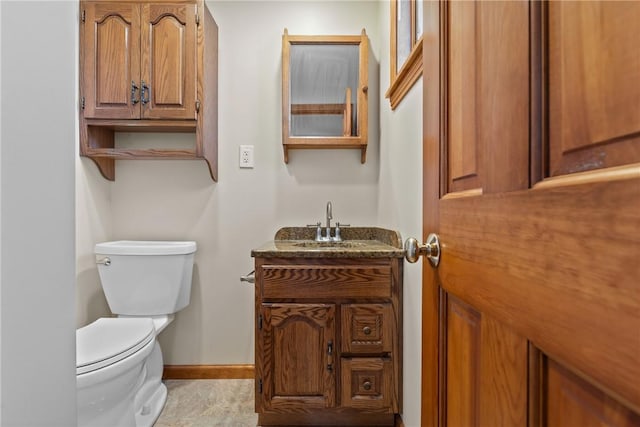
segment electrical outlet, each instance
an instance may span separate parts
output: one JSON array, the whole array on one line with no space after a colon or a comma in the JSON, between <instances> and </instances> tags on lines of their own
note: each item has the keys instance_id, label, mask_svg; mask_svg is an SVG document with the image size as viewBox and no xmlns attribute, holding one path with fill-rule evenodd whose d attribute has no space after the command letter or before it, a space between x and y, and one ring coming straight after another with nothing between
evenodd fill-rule
<instances>
[{"instance_id":1,"label":"electrical outlet","mask_svg":"<svg viewBox=\"0 0 640 427\"><path fill-rule=\"evenodd\" d=\"M239 168L254 168L254 145L240 145L239 154Z\"/></svg>"}]
</instances>

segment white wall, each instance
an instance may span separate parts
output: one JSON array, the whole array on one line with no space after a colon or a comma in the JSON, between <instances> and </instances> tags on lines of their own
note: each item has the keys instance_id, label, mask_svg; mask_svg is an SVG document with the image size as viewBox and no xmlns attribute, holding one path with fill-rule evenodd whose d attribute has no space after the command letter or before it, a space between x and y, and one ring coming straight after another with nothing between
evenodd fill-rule
<instances>
[{"instance_id":1,"label":"white wall","mask_svg":"<svg viewBox=\"0 0 640 427\"><path fill-rule=\"evenodd\" d=\"M191 305L177 315L174 323L160 336L166 364L253 364L253 286L239 282L239 276L254 269L250 250L272 238L278 227L313 223L324 218L326 201L332 200L334 219L355 225L376 225L400 230L403 237L421 236L421 135L422 87L420 81L394 113L384 95L389 83L389 2L263 1L208 1L219 28L219 183L212 182L203 161L117 161L115 183L106 183L89 160L77 161L78 327L108 313L95 268L92 252L95 242L110 239L192 239L198 242ZM281 37L285 27L292 34L359 34L364 27L370 39L369 96L370 139L366 164L361 165L358 150L291 150L289 165L284 165L281 141ZM420 267L405 264L404 351L404 421L408 427L419 426L420 396ZM120 146L147 144L162 146L192 143L193 135L120 134L117 141ZM250 170L237 168L240 144L254 144L256 167Z\"/></svg>"},{"instance_id":2,"label":"white wall","mask_svg":"<svg viewBox=\"0 0 640 427\"><path fill-rule=\"evenodd\" d=\"M388 99L380 99L381 158L378 215L378 221L387 227L399 230L404 240L410 237L422 238L422 102L423 80L419 79L395 110L391 110ZM404 262L403 301L403 401L404 405L402 416L404 423L407 427L420 427L421 382L421 319L422 278L421 263L411 264ZM380 69L381 93L385 93L390 83L390 61L388 40L381 57ZM390 34L390 13L389 2L380 2L380 30L382 34Z\"/></svg>"},{"instance_id":3,"label":"white wall","mask_svg":"<svg viewBox=\"0 0 640 427\"><path fill-rule=\"evenodd\" d=\"M2 192L1 194L2 187L1 182L2 170L1 166L2 142L2 104L0 101L0 242L2 241L2 226L1 228L2 220ZM0 314L0 425L2 418L2 359L1 357L2 353L2 341L1 337L2 325L2 317ZM2 247L1 242L0 245L0 308L2 303ZM0 81L1 83L2 71L2 55L0 55ZM0 24L2 21L2 6L0 3ZM0 27L0 46L2 46L2 37L1 24ZM0 100L2 99L2 86L0 83Z\"/></svg>"},{"instance_id":4,"label":"white wall","mask_svg":"<svg viewBox=\"0 0 640 427\"><path fill-rule=\"evenodd\" d=\"M2 408L0 424L7 427L22 426L72 427L76 423L75 396L75 325L74 286L75 275L74 220L74 160L76 100L75 93L75 29L77 25L77 8L74 2L17 2L3 1L1 20L2 87L1 206L1 327L0 331L2 374L1 382Z\"/></svg>"}]
</instances>

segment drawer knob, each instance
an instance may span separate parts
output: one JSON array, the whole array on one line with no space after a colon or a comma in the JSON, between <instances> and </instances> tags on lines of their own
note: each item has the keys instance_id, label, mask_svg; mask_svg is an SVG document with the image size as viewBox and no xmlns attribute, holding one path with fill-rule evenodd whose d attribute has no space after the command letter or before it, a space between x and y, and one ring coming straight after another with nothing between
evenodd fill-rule
<instances>
[{"instance_id":1,"label":"drawer knob","mask_svg":"<svg viewBox=\"0 0 640 427\"><path fill-rule=\"evenodd\" d=\"M363 386L364 390L368 390L367 391L371 390L371 382L367 381L365 382L364 382Z\"/></svg>"},{"instance_id":2,"label":"drawer knob","mask_svg":"<svg viewBox=\"0 0 640 427\"><path fill-rule=\"evenodd\" d=\"M363 333L366 335L370 335L371 333L371 328L367 326L366 325L363 329Z\"/></svg>"}]
</instances>

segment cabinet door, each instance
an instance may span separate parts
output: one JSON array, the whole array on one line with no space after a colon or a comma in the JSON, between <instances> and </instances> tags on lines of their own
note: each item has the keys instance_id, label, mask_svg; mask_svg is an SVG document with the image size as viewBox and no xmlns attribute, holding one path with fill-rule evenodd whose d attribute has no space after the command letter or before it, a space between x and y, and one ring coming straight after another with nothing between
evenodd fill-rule
<instances>
[{"instance_id":1,"label":"cabinet door","mask_svg":"<svg viewBox=\"0 0 640 427\"><path fill-rule=\"evenodd\" d=\"M196 57L197 47L196 4L143 4L142 9L141 62L141 87L144 87L142 114L145 119L196 119L196 82L197 74Z\"/></svg>"},{"instance_id":2,"label":"cabinet door","mask_svg":"<svg viewBox=\"0 0 640 427\"><path fill-rule=\"evenodd\" d=\"M335 306L331 304L295 304L262 304L262 330L257 332L260 337L256 357L258 383L262 379L262 399L257 398L257 410L277 412L281 413L296 412L306 409L321 409L335 406L335 366L337 358L335 354Z\"/></svg>"},{"instance_id":3,"label":"cabinet door","mask_svg":"<svg viewBox=\"0 0 640 427\"><path fill-rule=\"evenodd\" d=\"M83 78L84 117L90 118L132 119L139 118L139 92L132 85L139 85L140 56L140 10L138 5L127 3L86 3L84 7L85 20L82 29L82 47L81 51L83 68L82 74Z\"/></svg>"}]
</instances>

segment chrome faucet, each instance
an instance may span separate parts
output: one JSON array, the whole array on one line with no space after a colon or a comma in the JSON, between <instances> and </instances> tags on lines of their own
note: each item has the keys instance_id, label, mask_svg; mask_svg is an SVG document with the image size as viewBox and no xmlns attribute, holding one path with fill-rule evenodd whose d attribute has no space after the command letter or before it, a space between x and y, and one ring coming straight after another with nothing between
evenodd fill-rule
<instances>
[{"instance_id":1,"label":"chrome faucet","mask_svg":"<svg viewBox=\"0 0 640 427\"><path fill-rule=\"evenodd\" d=\"M327 201L326 212L326 238L329 239L331 238L331 219L333 219L332 214L332 206L331 201Z\"/></svg>"},{"instance_id":2,"label":"chrome faucet","mask_svg":"<svg viewBox=\"0 0 640 427\"><path fill-rule=\"evenodd\" d=\"M307 225L307 227L312 227L316 228L316 234L315 241L320 242L337 242L342 241L340 227L349 226L349 224L341 224L338 222L336 222L335 230L335 234L332 238L331 233L331 220L333 219L332 210L332 204L329 200L326 207L326 221L325 236L322 235L322 224L319 220L316 224L311 225Z\"/></svg>"}]
</instances>

